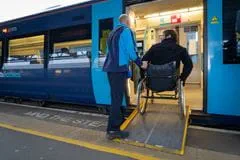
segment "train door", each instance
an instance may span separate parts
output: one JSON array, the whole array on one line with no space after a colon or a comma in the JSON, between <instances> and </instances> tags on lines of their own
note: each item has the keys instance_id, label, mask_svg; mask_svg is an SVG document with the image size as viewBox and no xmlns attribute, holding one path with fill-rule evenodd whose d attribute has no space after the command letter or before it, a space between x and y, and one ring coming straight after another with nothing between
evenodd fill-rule
<instances>
[{"instance_id":1,"label":"train door","mask_svg":"<svg viewBox=\"0 0 240 160\"><path fill-rule=\"evenodd\" d=\"M119 0L108 0L107 3L98 3L93 5L92 8L92 57L91 55L92 65L91 69L92 71L92 82L96 103L101 105L109 105L111 101L110 96L110 89L107 76L105 72L104 73L102 69L106 56L106 39L108 35L110 30L119 23L118 20L119 15L123 13L123 1Z\"/></svg>"},{"instance_id":2,"label":"train door","mask_svg":"<svg viewBox=\"0 0 240 160\"><path fill-rule=\"evenodd\" d=\"M127 7L127 12L131 19L131 27L136 33L136 38L137 42L144 41L143 53L146 53L153 44L161 42L163 38L163 31L171 29L176 31L179 39L178 43L187 49L189 52L194 64L194 68L191 75L189 76L185 90L186 90L187 104L191 106L191 109L202 110L203 108L203 73L202 69L203 49L203 7L203 1L201 0L192 1L188 0L185 0L186 4L181 1L173 0L171 2L167 2L167 0L163 0L161 1L154 1L142 3L134 4ZM134 97L132 95L132 101L135 102ZM134 79L134 83L136 83L138 79ZM140 47L138 52L142 52ZM130 87L131 89L135 87Z\"/></svg>"}]
</instances>

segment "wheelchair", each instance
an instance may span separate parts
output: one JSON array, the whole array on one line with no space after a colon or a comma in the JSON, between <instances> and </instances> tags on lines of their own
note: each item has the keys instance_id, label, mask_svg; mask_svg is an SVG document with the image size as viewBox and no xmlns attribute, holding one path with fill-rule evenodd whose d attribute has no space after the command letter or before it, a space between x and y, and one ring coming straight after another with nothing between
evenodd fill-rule
<instances>
[{"instance_id":1,"label":"wheelchair","mask_svg":"<svg viewBox=\"0 0 240 160\"><path fill-rule=\"evenodd\" d=\"M180 73L176 66L176 62L171 62L166 64L160 65L155 65L149 64L148 68L145 73L143 78L142 78L138 84L137 91L137 108L141 115L145 113L148 106L148 100L151 99L153 104L153 99L161 99L166 98L176 100L178 100L179 116L183 120L186 114L185 99L183 84L183 83L180 79ZM164 92L167 91L173 91L174 93L173 95L161 96L160 92ZM154 94L159 95L158 97L154 96ZM150 96L150 90L152 94Z\"/></svg>"}]
</instances>

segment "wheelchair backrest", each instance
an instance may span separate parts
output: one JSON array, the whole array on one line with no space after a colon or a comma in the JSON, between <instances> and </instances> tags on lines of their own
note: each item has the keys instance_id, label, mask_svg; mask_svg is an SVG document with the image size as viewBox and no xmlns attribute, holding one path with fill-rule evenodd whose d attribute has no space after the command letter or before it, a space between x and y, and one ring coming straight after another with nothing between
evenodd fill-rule
<instances>
[{"instance_id":1,"label":"wheelchair backrest","mask_svg":"<svg viewBox=\"0 0 240 160\"><path fill-rule=\"evenodd\" d=\"M170 91L175 90L178 77L178 70L176 66L176 61L161 65L155 65L149 64L147 71L147 87L153 91L155 92Z\"/></svg>"}]
</instances>

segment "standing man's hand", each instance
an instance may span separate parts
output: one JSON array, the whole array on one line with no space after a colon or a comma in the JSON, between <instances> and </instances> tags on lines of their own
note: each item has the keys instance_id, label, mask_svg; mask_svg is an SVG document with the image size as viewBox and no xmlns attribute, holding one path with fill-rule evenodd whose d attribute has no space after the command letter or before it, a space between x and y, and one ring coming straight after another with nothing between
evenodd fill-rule
<instances>
[{"instance_id":1,"label":"standing man's hand","mask_svg":"<svg viewBox=\"0 0 240 160\"><path fill-rule=\"evenodd\" d=\"M182 74L180 77L181 82L182 82L184 88L186 82L186 78L183 78Z\"/></svg>"},{"instance_id":2,"label":"standing man's hand","mask_svg":"<svg viewBox=\"0 0 240 160\"><path fill-rule=\"evenodd\" d=\"M185 85L186 81L182 81L183 87L185 87Z\"/></svg>"},{"instance_id":3,"label":"standing man's hand","mask_svg":"<svg viewBox=\"0 0 240 160\"><path fill-rule=\"evenodd\" d=\"M145 70L146 70L148 66L148 62L147 61L143 61L142 64L141 68Z\"/></svg>"}]
</instances>

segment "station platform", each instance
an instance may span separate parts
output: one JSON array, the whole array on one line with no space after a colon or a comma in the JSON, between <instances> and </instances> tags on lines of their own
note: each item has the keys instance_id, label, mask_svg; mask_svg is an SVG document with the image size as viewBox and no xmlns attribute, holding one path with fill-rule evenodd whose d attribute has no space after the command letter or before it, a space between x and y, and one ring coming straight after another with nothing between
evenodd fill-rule
<instances>
[{"instance_id":1,"label":"station platform","mask_svg":"<svg viewBox=\"0 0 240 160\"><path fill-rule=\"evenodd\" d=\"M59 159L72 159L76 158L81 159L130 159L153 160L217 160L221 159L228 160L240 160L240 151L239 147L240 141L240 133L233 131L216 130L192 126L188 126L188 131L185 151L185 155L178 155L160 151L155 149L115 142L107 140L105 131L107 122L107 115L84 113L77 111L62 110L15 104L0 103L0 155L13 160L25 159ZM71 158L64 158L64 154L71 156Z\"/></svg>"},{"instance_id":2,"label":"station platform","mask_svg":"<svg viewBox=\"0 0 240 160\"><path fill-rule=\"evenodd\" d=\"M77 160L81 159L86 160L111 160L115 159L122 160L128 160L132 158L130 158L114 154L92 150L86 148L57 141L48 139L33 135L15 131L0 127L0 137L1 159L6 160L67 160L65 159L73 160Z\"/></svg>"}]
</instances>

